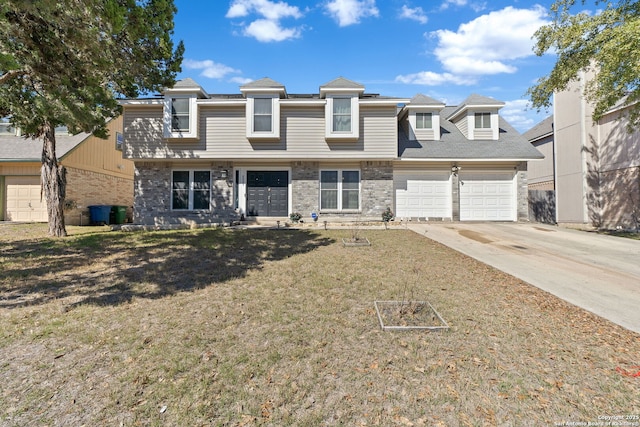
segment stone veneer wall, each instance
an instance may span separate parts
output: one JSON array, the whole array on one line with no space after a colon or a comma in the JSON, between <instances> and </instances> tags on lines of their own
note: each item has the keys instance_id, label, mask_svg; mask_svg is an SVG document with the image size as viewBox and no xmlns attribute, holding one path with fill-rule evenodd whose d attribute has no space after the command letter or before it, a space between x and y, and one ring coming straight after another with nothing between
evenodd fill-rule
<instances>
[{"instance_id":1,"label":"stone veneer wall","mask_svg":"<svg viewBox=\"0 0 640 427\"><path fill-rule=\"evenodd\" d=\"M213 209L209 211L171 211L171 170L182 168L168 163L156 162L137 162L134 177L134 201L133 220L135 224L155 225L202 223L219 223L228 222L237 218L237 214L233 208L233 187L228 180L222 177L222 169L227 170L231 175L231 165L224 163L195 169L210 170L212 174L212 199ZM185 166L184 170L194 168Z\"/></svg>"},{"instance_id":2,"label":"stone veneer wall","mask_svg":"<svg viewBox=\"0 0 640 427\"><path fill-rule=\"evenodd\" d=\"M367 161L361 163L361 186L362 216L374 219L382 219L382 214L388 207L394 212L393 181L393 167L392 162Z\"/></svg>"},{"instance_id":3,"label":"stone veneer wall","mask_svg":"<svg viewBox=\"0 0 640 427\"><path fill-rule=\"evenodd\" d=\"M292 210L302 215L303 219L308 220L313 211L319 211L319 174L320 164L317 162L294 162L292 165Z\"/></svg>"},{"instance_id":4,"label":"stone veneer wall","mask_svg":"<svg viewBox=\"0 0 640 427\"><path fill-rule=\"evenodd\" d=\"M529 198L527 174L527 162L521 162L517 167L517 221L529 221Z\"/></svg>"}]
</instances>

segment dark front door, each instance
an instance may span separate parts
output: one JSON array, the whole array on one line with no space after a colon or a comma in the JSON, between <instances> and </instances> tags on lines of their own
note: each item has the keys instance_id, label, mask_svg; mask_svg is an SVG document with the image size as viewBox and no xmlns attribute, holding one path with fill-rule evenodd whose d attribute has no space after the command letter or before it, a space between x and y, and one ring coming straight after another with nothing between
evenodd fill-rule
<instances>
[{"instance_id":1,"label":"dark front door","mask_svg":"<svg viewBox=\"0 0 640 427\"><path fill-rule=\"evenodd\" d=\"M288 171L247 171L247 212L249 216L265 216L286 217L288 214Z\"/></svg>"}]
</instances>

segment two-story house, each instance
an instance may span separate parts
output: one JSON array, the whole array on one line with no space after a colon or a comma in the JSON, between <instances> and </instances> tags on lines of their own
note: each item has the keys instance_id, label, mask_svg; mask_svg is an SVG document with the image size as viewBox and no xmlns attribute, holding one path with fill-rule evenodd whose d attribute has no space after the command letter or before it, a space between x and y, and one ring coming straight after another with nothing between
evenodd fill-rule
<instances>
[{"instance_id":1,"label":"two-story house","mask_svg":"<svg viewBox=\"0 0 640 427\"><path fill-rule=\"evenodd\" d=\"M308 219L313 211L325 218L380 219L382 212L390 207L400 218L459 220L522 220L527 218L526 161L543 157L498 115L504 103L472 94L461 106L451 107L423 95L408 99L366 93L364 86L341 77L319 87L318 94L289 94L284 85L266 78L242 86L239 94L211 95L191 79L180 80L159 98L124 100L124 153L135 162L134 223L157 225L194 222L222 222L241 217L286 217L294 211Z\"/></svg>"}]
</instances>

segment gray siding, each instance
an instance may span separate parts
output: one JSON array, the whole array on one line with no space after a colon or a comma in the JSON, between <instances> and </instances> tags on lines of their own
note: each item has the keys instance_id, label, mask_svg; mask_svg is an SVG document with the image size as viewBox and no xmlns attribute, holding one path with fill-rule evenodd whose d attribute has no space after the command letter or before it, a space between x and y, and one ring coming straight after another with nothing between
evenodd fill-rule
<instances>
[{"instance_id":1,"label":"gray siding","mask_svg":"<svg viewBox=\"0 0 640 427\"><path fill-rule=\"evenodd\" d=\"M493 130L491 129L474 129L474 139L477 140L492 140L493 138Z\"/></svg>"},{"instance_id":2,"label":"gray siding","mask_svg":"<svg viewBox=\"0 0 640 427\"><path fill-rule=\"evenodd\" d=\"M246 123L244 106L236 107L200 107L199 130L199 140L166 141L162 137L162 107L128 109L125 113L124 125L127 157L135 159L197 158L202 159L304 159L310 158L325 159L391 159L397 156L397 123L395 107L360 106L360 135L357 141L326 142L325 138L324 107L281 107L281 133L279 141L251 141L246 138Z\"/></svg>"}]
</instances>

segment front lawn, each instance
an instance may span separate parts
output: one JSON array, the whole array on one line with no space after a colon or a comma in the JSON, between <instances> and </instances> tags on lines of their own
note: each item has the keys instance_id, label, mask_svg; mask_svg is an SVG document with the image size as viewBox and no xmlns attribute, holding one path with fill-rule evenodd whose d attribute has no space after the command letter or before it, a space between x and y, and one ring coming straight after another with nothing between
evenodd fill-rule
<instances>
[{"instance_id":1,"label":"front lawn","mask_svg":"<svg viewBox=\"0 0 640 427\"><path fill-rule=\"evenodd\" d=\"M408 230L361 230L372 244L365 247L344 247L341 239L349 236L349 230L243 230L217 229L127 233L69 227L70 238L48 239L45 225L0 225L0 425L210 426L296 425L535 426L569 422L597 423L603 416L640 414L640 377L631 376L640 369L640 336ZM381 331L373 302L403 299L430 302L451 328L447 332Z\"/></svg>"}]
</instances>

